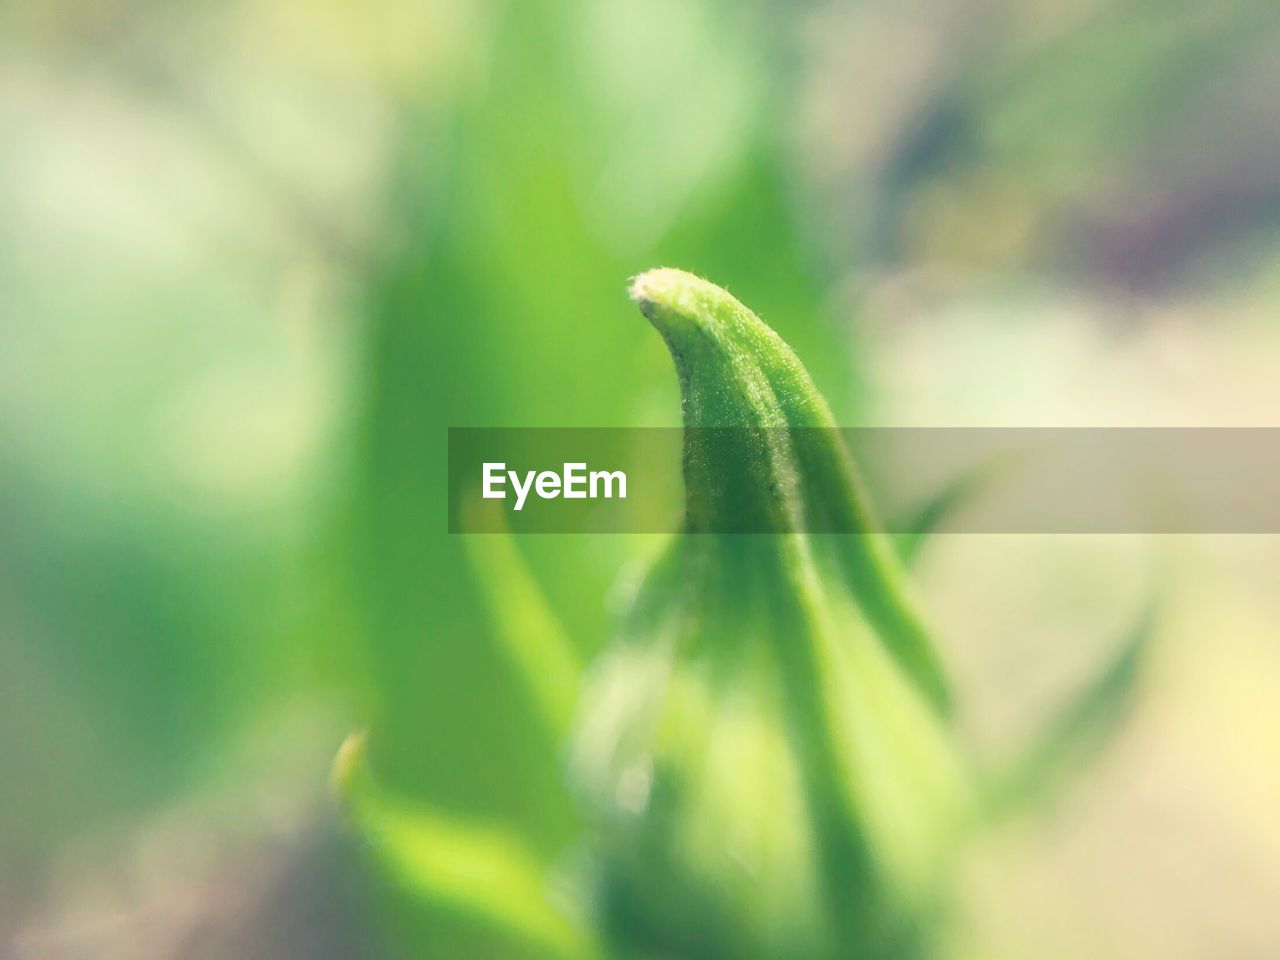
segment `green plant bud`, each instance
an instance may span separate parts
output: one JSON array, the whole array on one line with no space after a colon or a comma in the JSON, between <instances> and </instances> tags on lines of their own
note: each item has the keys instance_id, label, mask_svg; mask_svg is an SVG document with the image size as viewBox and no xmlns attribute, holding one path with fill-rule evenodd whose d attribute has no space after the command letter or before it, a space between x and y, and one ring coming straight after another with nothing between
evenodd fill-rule
<instances>
[{"instance_id":1,"label":"green plant bud","mask_svg":"<svg viewBox=\"0 0 1280 960\"><path fill-rule=\"evenodd\" d=\"M949 859L975 807L967 767L952 741L943 673L910 596L899 561L875 527L829 410L794 353L764 323L725 291L688 273L662 268L636 278L631 295L667 343L679 376L685 427L686 522L638 589L619 633L590 675L572 752L574 774L596 817L600 909L605 931L622 955L680 960L711 958L905 958L926 955ZM810 533L839 528L853 534Z\"/></svg>"}]
</instances>

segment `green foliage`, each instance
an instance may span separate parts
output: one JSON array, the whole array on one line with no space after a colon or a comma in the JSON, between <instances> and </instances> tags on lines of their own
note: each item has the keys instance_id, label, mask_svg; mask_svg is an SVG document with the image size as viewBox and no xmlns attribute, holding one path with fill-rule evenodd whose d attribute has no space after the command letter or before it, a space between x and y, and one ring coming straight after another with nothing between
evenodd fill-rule
<instances>
[{"instance_id":1,"label":"green foliage","mask_svg":"<svg viewBox=\"0 0 1280 960\"><path fill-rule=\"evenodd\" d=\"M527 845L526 839L510 830L449 816L382 788L370 778L365 760L365 735L353 735L343 746L334 764L335 785L348 799L348 808L353 824L364 833L387 875L402 889L433 905L438 914L449 915L486 931L497 942L531 951L535 955L562 960L594 960L600 953L581 923L574 923L551 898L552 876L546 861Z\"/></svg>"},{"instance_id":2,"label":"green foliage","mask_svg":"<svg viewBox=\"0 0 1280 960\"><path fill-rule=\"evenodd\" d=\"M987 816L994 820L1016 815L1048 801L1077 773L1091 762L1123 722L1132 705L1144 658L1155 634L1159 619L1159 604L1153 599L1119 644L1116 653L1089 682L1057 710L1049 722L986 787Z\"/></svg>"},{"instance_id":3,"label":"green foliage","mask_svg":"<svg viewBox=\"0 0 1280 960\"><path fill-rule=\"evenodd\" d=\"M546 591L560 627L523 625L531 611L492 602L505 588L476 580L474 555L495 545L470 546L445 532L438 505L446 501L441 439L447 426L611 426L671 422L649 384L661 381L661 353L627 317L613 279L654 260L677 255L769 300L797 338L830 360L834 383L852 383L839 331L818 321L818 291L792 221L781 143L748 93L772 82L771 23L761 10L726 4L693 12L678 5L651 37L617 29L638 11L598 0L507 3L484 22L472 52L486 80L441 115L437 106L406 100L398 117L399 140L388 195L393 220L362 284L369 321L366 359L367 394L357 431L355 496L348 524L360 626L356 632L371 723L370 762L388 786L449 813L520 823L540 851L553 852L573 837L573 813L559 786L558 753L546 738L549 714L562 715L561 694L523 682L518 663L507 658L515 625L558 635L555 674L566 678L569 662L593 653L610 628L604 598L609 579L635 545L605 538L534 538L513 544L532 578ZM600 61L602 42L646 63L660 51L690 48L715 54L675 60L663 82L682 95L658 97L654 82L617 85L616 61ZM636 162L635 130L647 124L666 166L633 178L624 165ZM767 252L754 238L774 237ZM696 163L692 153L714 146Z\"/></svg>"},{"instance_id":4,"label":"green foliage","mask_svg":"<svg viewBox=\"0 0 1280 960\"><path fill-rule=\"evenodd\" d=\"M631 294L667 342L679 373L686 426L686 526L643 588L617 642L594 673L575 756L575 770L595 802L610 932L621 945L660 957L841 957L855 941L866 957L914 957L926 946L921 917L932 911L951 848L969 818L971 787L940 710L944 688L940 668L907 595L896 554L874 529L826 405L791 350L753 314L722 290L687 273L664 269L637 277ZM852 536L810 535L807 528L833 515L848 520ZM765 533L723 534L736 526Z\"/></svg>"},{"instance_id":5,"label":"green foliage","mask_svg":"<svg viewBox=\"0 0 1280 960\"><path fill-rule=\"evenodd\" d=\"M664 268L637 277L631 295L668 344L680 381L685 429L686 527L660 556L629 606L617 635L588 673L571 739L570 782L555 789L567 809L577 794L583 816L570 830L586 857L573 882L552 897L555 848L545 846L537 823L467 817L408 803L350 756L340 758L340 774L356 824L372 841L379 863L437 919L452 918L539 955L746 960L853 957L892 960L933 956L945 936L949 889L956 864L982 826L1051 793L1075 757L1104 743L1133 694L1145 625L1100 678L992 789L974 768L949 719L946 678L910 595L898 553L876 527L828 408L790 347L729 293L690 274ZM553 734L561 730L576 667L508 537L471 547L493 582L486 593L506 655ZM814 534L808 529L834 517L858 534ZM738 523L759 533L724 533Z\"/></svg>"}]
</instances>

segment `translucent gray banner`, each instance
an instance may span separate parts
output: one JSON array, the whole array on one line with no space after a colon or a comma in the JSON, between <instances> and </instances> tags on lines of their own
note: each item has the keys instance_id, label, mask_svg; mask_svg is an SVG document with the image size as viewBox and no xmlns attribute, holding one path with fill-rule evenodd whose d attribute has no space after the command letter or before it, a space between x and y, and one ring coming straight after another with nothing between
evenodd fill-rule
<instances>
[{"instance_id":1,"label":"translucent gray banner","mask_svg":"<svg viewBox=\"0 0 1280 960\"><path fill-rule=\"evenodd\" d=\"M704 427L699 447L715 446L716 462L695 462L705 484L734 479L724 474L755 471L766 450L816 451L838 440L850 454L876 527L887 532L908 534L931 530L962 533L1280 533L1280 428L1095 429L909 428L771 431ZM683 455L687 431L680 429L453 428L448 432L449 532L602 533L669 533L684 526ZM843 511L808 510L799 524L814 533L858 533L861 528ZM716 511L710 532L769 532L753 511Z\"/></svg>"}]
</instances>

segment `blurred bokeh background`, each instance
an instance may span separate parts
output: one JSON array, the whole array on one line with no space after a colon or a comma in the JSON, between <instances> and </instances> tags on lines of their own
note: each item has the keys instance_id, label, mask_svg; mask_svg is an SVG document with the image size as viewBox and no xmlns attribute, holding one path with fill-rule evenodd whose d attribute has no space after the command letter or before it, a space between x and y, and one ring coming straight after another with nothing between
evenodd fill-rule
<instances>
[{"instance_id":1,"label":"blurred bokeh background","mask_svg":"<svg viewBox=\"0 0 1280 960\"><path fill-rule=\"evenodd\" d=\"M230 3L56 0L0 4L0 956L20 958L520 957L520 949L422 904L372 869L344 827L328 784L328 764L348 730L369 727L371 760L389 784L442 810L514 828L548 856L573 843L574 819L528 695L505 656L462 538L443 532L446 426L676 424L676 386L661 344L624 297L627 277L662 262L698 272L730 288L790 340L847 425L1280 425L1280 7L1270 0L943 0L798 2L655 0L234 0ZM944 537L930 545L919 575L978 752L999 757L1104 653L1159 569L1175 583L1135 714L1101 764L1041 818L1000 835L966 877L968 955L995 958L1271 957L1280 954L1280 546L1271 537ZM566 633L587 657L609 636L611 586L654 549L646 537L546 537L518 545Z\"/></svg>"}]
</instances>

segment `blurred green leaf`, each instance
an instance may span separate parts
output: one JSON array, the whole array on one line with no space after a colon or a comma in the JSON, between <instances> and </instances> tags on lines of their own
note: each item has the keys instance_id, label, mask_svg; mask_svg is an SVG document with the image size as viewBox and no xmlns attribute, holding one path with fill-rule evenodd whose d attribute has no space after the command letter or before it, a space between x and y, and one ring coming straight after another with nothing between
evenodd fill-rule
<instances>
[{"instance_id":1,"label":"blurred green leaf","mask_svg":"<svg viewBox=\"0 0 1280 960\"><path fill-rule=\"evenodd\" d=\"M1093 679L1064 704L1015 759L986 786L987 815L994 821L1027 811L1059 794L1070 778L1086 768L1114 738L1129 715L1139 688L1144 656L1158 630L1160 603L1155 599L1149 600L1112 658Z\"/></svg>"},{"instance_id":2,"label":"blurred green leaf","mask_svg":"<svg viewBox=\"0 0 1280 960\"><path fill-rule=\"evenodd\" d=\"M918 508L913 516L896 524L903 532L894 534L893 538L903 562L909 567L913 566L926 546L932 541L936 533L944 527L948 520L996 482L1010 464L1008 460L999 460L976 466L961 473Z\"/></svg>"},{"instance_id":3,"label":"blurred green leaf","mask_svg":"<svg viewBox=\"0 0 1280 960\"><path fill-rule=\"evenodd\" d=\"M593 960L601 955L584 928L551 900L552 885L547 864L515 831L449 816L380 788L364 768L362 736L356 735L345 743L334 768L351 816L378 863L391 879L437 913L447 913L516 945L533 956L565 960Z\"/></svg>"},{"instance_id":4,"label":"blurred green leaf","mask_svg":"<svg viewBox=\"0 0 1280 960\"><path fill-rule=\"evenodd\" d=\"M494 621L495 636L530 690L551 741L558 744L566 734L576 707L582 668L581 660L546 602L520 554L513 537L506 531L466 537L466 549L476 581L481 588L487 608Z\"/></svg>"}]
</instances>

